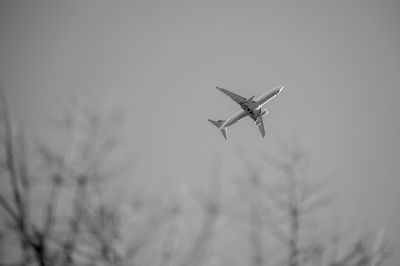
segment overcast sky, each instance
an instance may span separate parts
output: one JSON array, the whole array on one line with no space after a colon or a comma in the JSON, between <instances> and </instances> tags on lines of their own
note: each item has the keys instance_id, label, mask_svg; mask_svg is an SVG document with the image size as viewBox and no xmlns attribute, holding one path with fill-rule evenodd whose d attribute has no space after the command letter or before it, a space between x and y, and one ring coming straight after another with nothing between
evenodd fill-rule
<instances>
[{"instance_id":1,"label":"overcast sky","mask_svg":"<svg viewBox=\"0 0 400 266\"><path fill-rule=\"evenodd\" d=\"M375 227L386 226L396 244L400 236L400 179L399 175L400 151L400 50L400 1L394 1L223 1L0 1L0 80L4 85L11 101L13 114L33 136L43 138L51 114L55 114L68 91L85 90L90 97L114 103L125 111L124 145L139 154L140 159L135 169L135 176L147 175L167 186L173 188L182 183L199 183L208 173L213 155L220 154L223 158L223 170L226 176L239 170L236 150L241 146L250 153L260 150L274 150L274 141L281 135L297 134L300 140L312 153L312 174L334 178L332 182L357 221ZM222 136L206 119L225 119L240 109L235 103L214 88L219 85L246 97L257 96L278 85L285 85L283 92L266 106L271 112L265 119L267 135L263 140L251 120L244 120L229 129L229 140L225 141Z\"/></svg>"}]
</instances>

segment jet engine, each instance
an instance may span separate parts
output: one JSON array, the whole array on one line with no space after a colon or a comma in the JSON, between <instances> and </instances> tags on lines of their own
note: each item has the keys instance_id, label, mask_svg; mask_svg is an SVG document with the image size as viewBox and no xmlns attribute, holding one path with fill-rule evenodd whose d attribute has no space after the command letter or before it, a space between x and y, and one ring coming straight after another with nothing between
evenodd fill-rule
<instances>
[{"instance_id":1,"label":"jet engine","mask_svg":"<svg viewBox=\"0 0 400 266\"><path fill-rule=\"evenodd\" d=\"M249 102L254 100L255 98L254 94L253 96L249 97L248 100Z\"/></svg>"},{"instance_id":2,"label":"jet engine","mask_svg":"<svg viewBox=\"0 0 400 266\"><path fill-rule=\"evenodd\" d=\"M264 110L260 113L260 116L264 116L264 115L268 114L269 111L266 109Z\"/></svg>"}]
</instances>

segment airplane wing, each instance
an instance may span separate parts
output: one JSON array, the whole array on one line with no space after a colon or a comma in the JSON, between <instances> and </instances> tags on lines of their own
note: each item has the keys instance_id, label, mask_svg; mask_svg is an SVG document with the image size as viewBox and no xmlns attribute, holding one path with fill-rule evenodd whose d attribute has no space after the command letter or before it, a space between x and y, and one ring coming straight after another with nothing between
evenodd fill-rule
<instances>
[{"instance_id":1,"label":"airplane wing","mask_svg":"<svg viewBox=\"0 0 400 266\"><path fill-rule=\"evenodd\" d=\"M245 102L247 101L247 99L241 96L227 90L219 87L215 87L219 90L228 96L234 101L240 105Z\"/></svg>"},{"instance_id":2,"label":"airplane wing","mask_svg":"<svg viewBox=\"0 0 400 266\"><path fill-rule=\"evenodd\" d=\"M265 130L262 116L258 116L257 121L256 119L256 123L258 127L263 138L264 138L265 134Z\"/></svg>"}]
</instances>

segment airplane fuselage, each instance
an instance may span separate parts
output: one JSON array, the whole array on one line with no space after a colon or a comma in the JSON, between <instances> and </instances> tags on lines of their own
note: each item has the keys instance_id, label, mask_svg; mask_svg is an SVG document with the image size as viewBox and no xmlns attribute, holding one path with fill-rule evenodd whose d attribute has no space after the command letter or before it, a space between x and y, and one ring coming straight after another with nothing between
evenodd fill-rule
<instances>
[{"instance_id":1,"label":"airplane fuselage","mask_svg":"<svg viewBox=\"0 0 400 266\"><path fill-rule=\"evenodd\" d=\"M281 90L282 90L283 86L282 87L276 88L263 95L258 99L256 100L252 100L253 96L249 102L249 100L241 102L239 104L243 110L229 118L222 124L221 128L225 128L239 121L244 117L246 116L250 116L254 121L256 121L258 116L262 116L268 112L267 110L263 111L261 109L264 104L270 100L278 95ZM239 119L237 118L240 117Z\"/></svg>"},{"instance_id":2,"label":"airplane fuselage","mask_svg":"<svg viewBox=\"0 0 400 266\"><path fill-rule=\"evenodd\" d=\"M256 120L256 118L261 112L261 105L255 101L250 101L240 104L241 108L245 111L246 111L249 116L254 120Z\"/></svg>"},{"instance_id":3,"label":"airplane fuselage","mask_svg":"<svg viewBox=\"0 0 400 266\"><path fill-rule=\"evenodd\" d=\"M221 127L224 128L228 127L233 124L239 121L244 117L249 116L255 121L262 111L261 110L262 105L255 101L251 101L249 102L244 102L240 104L240 105L243 110L237 113L231 117L226 120L222 125ZM238 119L238 117L239 116L242 118Z\"/></svg>"}]
</instances>

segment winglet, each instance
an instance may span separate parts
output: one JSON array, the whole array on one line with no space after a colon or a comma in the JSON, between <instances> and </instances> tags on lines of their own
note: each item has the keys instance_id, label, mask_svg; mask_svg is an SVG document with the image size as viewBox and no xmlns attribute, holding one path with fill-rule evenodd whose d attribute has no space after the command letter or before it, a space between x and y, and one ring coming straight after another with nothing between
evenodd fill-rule
<instances>
[{"instance_id":1,"label":"winglet","mask_svg":"<svg viewBox=\"0 0 400 266\"><path fill-rule=\"evenodd\" d=\"M225 121L223 120L213 121L215 120L208 119L208 121L218 128L221 132L225 139L227 139L227 129L225 128L221 128L221 127Z\"/></svg>"}]
</instances>

